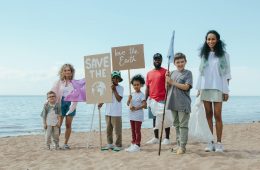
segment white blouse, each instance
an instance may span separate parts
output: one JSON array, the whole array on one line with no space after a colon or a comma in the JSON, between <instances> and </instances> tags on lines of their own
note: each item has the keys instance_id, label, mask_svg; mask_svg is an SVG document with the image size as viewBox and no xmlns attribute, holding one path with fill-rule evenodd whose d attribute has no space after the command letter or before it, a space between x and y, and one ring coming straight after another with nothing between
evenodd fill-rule
<instances>
[{"instance_id":1,"label":"white blouse","mask_svg":"<svg viewBox=\"0 0 260 170\"><path fill-rule=\"evenodd\" d=\"M200 74L197 84L196 89L200 90L205 89L216 89L221 91L226 94L230 93L229 92L228 78L229 79L231 79L231 75L230 72L223 76L220 75L219 70L219 58L215 56L215 53L210 51L208 59L208 64L205 68L203 74ZM229 63L229 56L227 54L225 55L228 65Z\"/></svg>"}]
</instances>

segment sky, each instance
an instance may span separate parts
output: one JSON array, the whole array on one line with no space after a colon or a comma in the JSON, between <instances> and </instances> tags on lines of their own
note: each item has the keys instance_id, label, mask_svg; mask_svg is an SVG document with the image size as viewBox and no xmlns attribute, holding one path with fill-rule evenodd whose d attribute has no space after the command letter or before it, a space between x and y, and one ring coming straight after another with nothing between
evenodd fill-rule
<instances>
[{"instance_id":1,"label":"sky","mask_svg":"<svg viewBox=\"0 0 260 170\"><path fill-rule=\"evenodd\" d=\"M257 50L260 49L260 21L260 0L220 0L216 1L208 0L184 0L180 1L174 0L125 0L112 0L108 1L102 0L79 0L75 1L65 0L47 0L43 1L29 0L22 1L18 0L0 1L0 95L44 95L58 78L58 71L62 64L67 63L73 64L76 70L75 79L80 79L84 77L84 56L89 55L111 52L111 47L139 44L144 44L145 63L146 67L142 69L131 70L131 75L142 73L145 77L147 72L153 68L153 54L159 52L164 56L162 67L167 67L167 56L172 31L175 30L175 52L181 52L185 54L188 60L186 68L192 71L195 88L197 79L200 60L198 56L199 50L203 43L207 31L214 29L220 33L222 39L226 44L226 49L230 56L232 77L230 84L230 94L236 96L260 96L260 89L258 83L260 79L260 57ZM128 76L127 71L122 71L123 80L122 85L128 87ZM192 88L191 95L196 94L196 89ZM171 63L170 70L175 68ZM125 94L128 94L128 88L125 89Z\"/></svg>"}]
</instances>

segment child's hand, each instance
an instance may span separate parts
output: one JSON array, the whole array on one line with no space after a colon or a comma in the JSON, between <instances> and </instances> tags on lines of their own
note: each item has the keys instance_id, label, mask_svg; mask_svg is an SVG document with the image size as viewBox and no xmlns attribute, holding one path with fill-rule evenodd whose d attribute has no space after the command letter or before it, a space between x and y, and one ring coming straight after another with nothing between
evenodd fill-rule
<instances>
[{"instance_id":1,"label":"child's hand","mask_svg":"<svg viewBox=\"0 0 260 170\"><path fill-rule=\"evenodd\" d=\"M167 71L166 72L165 76L168 77L169 77L170 73L171 72Z\"/></svg>"},{"instance_id":2,"label":"child's hand","mask_svg":"<svg viewBox=\"0 0 260 170\"><path fill-rule=\"evenodd\" d=\"M132 98L132 95L129 95L127 103L127 106L129 106L131 102Z\"/></svg>"},{"instance_id":3,"label":"child's hand","mask_svg":"<svg viewBox=\"0 0 260 170\"><path fill-rule=\"evenodd\" d=\"M61 127L59 126L61 126L59 122L58 122L56 126L59 128Z\"/></svg>"},{"instance_id":4,"label":"child's hand","mask_svg":"<svg viewBox=\"0 0 260 170\"><path fill-rule=\"evenodd\" d=\"M137 109L135 107L131 105L130 108L131 111L135 111Z\"/></svg>"},{"instance_id":5,"label":"child's hand","mask_svg":"<svg viewBox=\"0 0 260 170\"><path fill-rule=\"evenodd\" d=\"M45 124L43 125L44 129L47 129L47 124Z\"/></svg>"},{"instance_id":6,"label":"child's hand","mask_svg":"<svg viewBox=\"0 0 260 170\"><path fill-rule=\"evenodd\" d=\"M99 103L98 105L98 109L100 109L104 103Z\"/></svg>"},{"instance_id":7,"label":"child's hand","mask_svg":"<svg viewBox=\"0 0 260 170\"><path fill-rule=\"evenodd\" d=\"M200 93L200 91L198 89L196 97L199 97Z\"/></svg>"},{"instance_id":8,"label":"child's hand","mask_svg":"<svg viewBox=\"0 0 260 170\"><path fill-rule=\"evenodd\" d=\"M173 82L169 76L166 76L166 82L171 85L172 82L173 84Z\"/></svg>"},{"instance_id":9,"label":"child's hand","mask_svg":"<svg viewBox=\"0 0 260 170\"><path fill-rule=\"evenodd\" d=\"M115 91L116 90L116 86L113 84L111 87L112 91Z\"/></svg>"}]
</instances>

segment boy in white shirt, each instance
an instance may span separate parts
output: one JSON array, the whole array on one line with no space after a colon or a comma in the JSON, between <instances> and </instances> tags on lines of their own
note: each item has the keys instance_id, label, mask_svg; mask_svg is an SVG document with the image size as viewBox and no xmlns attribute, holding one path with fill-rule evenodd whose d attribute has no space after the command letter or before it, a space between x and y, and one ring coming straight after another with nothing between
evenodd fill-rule
<instances>
[{"instance_id":1,"label":"boy in white shirt","mask_svg":"<svg viewBox=\"0 0 260 170\"><path fill-rule=\"evenodd\" d=\"M113 83L111 87L112 89L112 103L106 103L106 109L105 111L106 117L107 131L106 129L107 135L107 143L108 143L106 147L102 148L102 150L107 150L111 149L114 151L120 151L122 146L122 103L121 101L123 97L123 93L124 89L120 84L119 86L119 82L122 82L123 80L121 77L121 73L118 71L113 71L112 74L112 83ZM114 147L113 142L113 129L115 129L116 138L115 145ZM100 108L102 107L103 103L101 103L97 106Z\"/></svg>"}]
</instances>

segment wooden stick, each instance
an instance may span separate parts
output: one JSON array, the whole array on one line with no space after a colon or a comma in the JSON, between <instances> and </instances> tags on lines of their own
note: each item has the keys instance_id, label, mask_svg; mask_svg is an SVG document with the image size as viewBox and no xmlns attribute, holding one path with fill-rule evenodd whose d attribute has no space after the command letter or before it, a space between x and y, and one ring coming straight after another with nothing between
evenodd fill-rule
<instances>
[{"instance_id":1,"label":"wooden stick","mask_svg":"<svg viewBox=\"0 0 260 170\"><path fill-rule=\"evenodd\" d=\"M101 111L99 107L98 111L99 109L99 126L100 140L100 149L102 149L102 140L101 127Z\"/></svg>"},{"instance_id":2,"label":"wooden stick","mask_svg":"<svg viewBox=\"0 0 260 170\"><path fill-rule=\"evenodd\" d=\"M129 92L131 96L131 86L130 73L130 69L128 69L128 73L129 85Z\"/></svg>"},{"instance_id":3,"label":"wooden stick","mask_svg":"<svg viewBox=\"0 0 260 170\"><path fill-rule=\"evenodd\" d=\"M96 108L96 104L94 104L93 112L92 117L90 128L87 139L87 148L89 148L89 144L92 131L93 122L94 118L95 108Z\"/></svg>"},{"instance_id":4,"label":"wooden stick","mask_svg":"<svg viewBox=\"0 0 260 170\"><path fill-rule=\"evenodd\" d=\"M167 84L166 89L165 102L163 112L163 116L161 130L159 144L159 148L158 155L160 156L161 149L161 145L162 137L164 129L164 122L165 116L166 104L168 92L169 87L168 89L168 85ZM168 60L168 67L167 71L169 71L170 63ZM170 58L169 59L170 61Z\"/></svg>"}]
</instances>

